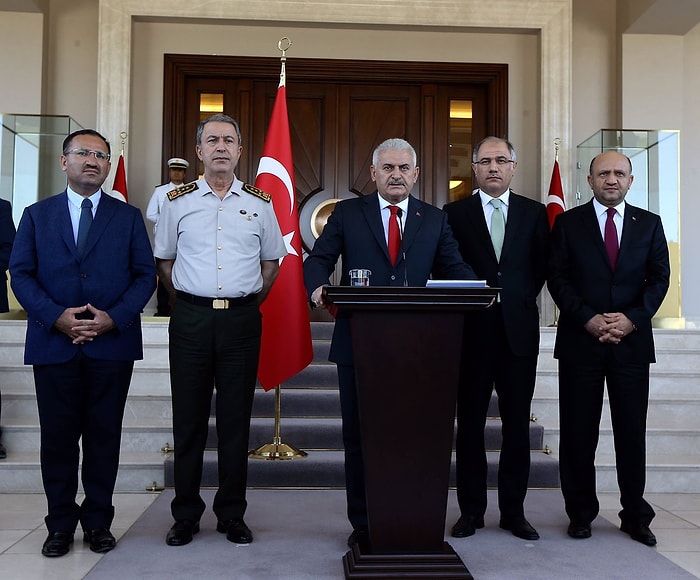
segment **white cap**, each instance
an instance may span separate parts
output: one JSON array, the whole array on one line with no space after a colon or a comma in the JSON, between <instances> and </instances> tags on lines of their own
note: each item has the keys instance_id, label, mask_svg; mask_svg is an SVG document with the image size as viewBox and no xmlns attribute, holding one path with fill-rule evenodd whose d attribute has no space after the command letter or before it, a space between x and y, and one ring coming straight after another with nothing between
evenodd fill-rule
<instances>
[{"instance_id":1,"label":"white cap","mask_svg":"<svg viewBox=\"0 0 700 580\"><path fill-rule=\"evenodd\" d=\"M168 160L167 164L169 168L183 169L187 169L189 166L189 162L184 159L175 157Z\"/></svg>"}]
</instances>

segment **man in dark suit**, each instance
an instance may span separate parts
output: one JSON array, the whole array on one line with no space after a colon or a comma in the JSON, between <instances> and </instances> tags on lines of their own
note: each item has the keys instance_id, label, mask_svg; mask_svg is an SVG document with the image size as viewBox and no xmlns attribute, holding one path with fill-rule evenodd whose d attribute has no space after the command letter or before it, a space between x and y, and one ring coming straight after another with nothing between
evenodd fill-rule
<instances>
[{"instance_id":1,"label":"man in dark suit","mask_svg":"<svg viewBox=\"0 0 700 580\"><path fill-rule=\"evenodd\" d=\"M24 209L10 259L11 284L16 297L28 314L24 362L33 366L41 433L41 470L49 510L45 520L49 533L41 552L48 557L62 556L68 552L79 522L91 551L102 553L111 550L117 542L109 529L114 515L112 496L118 470L122 417L135 360L142 358L141 312L155 289L155 265L146 228L140 210L105 194L101 187L110 170L110 147L105 137L90 129L74 132L64 140L60 163L67 176L68 189ZM79 506L76 502L81 447L82 451L81 477L85 497Z\"/></svg>"},{"instance_id":2,"label":"man in dark suit","mask_svg":"<svg viewBox=\"0 0 700 580\"><path fill-rule=\"evenodd\" d=\"M468 314L465 322L460 387L458 393L458 428L456 444L457 495L461 513L451 532L453 537L468 537L484 526L484 515L487 505L487 465L484 432L489 404L494 387L497 393L502 426L502 442L498 474L498 497L501 527L524 539L535 540L540 537L524 516L524 501L527 491L530 463L529 428L539 346L539 316L537 298L546 278L549 230L546 210L543 204L510 191L510 184L517 167L516 153L510 141L489 136L474 148L472 166L478 188L470 197L446 205L444 209L463 258L489 286L501 288L498 302L491 308ZM500 227L495 224L502 217Z\"/></svg>"},{"instance_id":3,"label":"man in dark suit","mask_svg":"<svg viewBox=\"0 0 700 580\"><path fill-rule=\"evenodd\" d=\"M388 139L374 150L370 174L377 187L377 193L338 203L304 265L305 284L312 303L324 307L322 291L340 257L343 265L340 285L350 285L350 269L365 268L371 271L370 284L374 286L424 286L430 276L447 279L475 279L474 271L461 259L444 212L410 195L419 173L415 151L411 145L402 139ZM337 364L343 426L347 511L353 530L347 544L369 540L358 409L349 318L340 312L335 324L329 359ZM396 260L392 261L388 246L393 215L401 222L398 226L404 235Z\"/></svg>"},{"instance_id":4,"label":"man in dark suit","mask_svg":"<svg viewBox=\"0 0 700 580\"><path fill-rule=\"evenodd\" d=\"M0 199L0 268L3 272L4 278L2 291L0 291L0 312L9 312L9 305L7 287L7 272L9 260L15 234L15 228L12 216L12 210L10 202ZM0 459L5 459L7 455L4 445L0 441ZM0 393L0 417L2 407ZM0 426L0 438L2 434L2 430Z\"/></svg>"},{"instance_id":5,"label":"man in dark suit","mask_svg":"<svg viewBox=\"0 0 700 580\"><path fill-rule=\"evenodd\" d=\"M630 158L615 151L607 151L592 159L588 179L594 199L557 217L553 227L548 279L548 288L560 311L554 355L559 361L560 447L561 486L570 523L567 531L570 537L581 539L591 537L591 523L600 511L596 491L595 458L605 383L607 385L615 447L617 473L621 496L621 530L645 545L654 546L656 539L648 526L656 513L643 497L645 485L645 437L649 387L649 364L656 361L651 320L663 301L669 285L669 254L660 216L625 203L625 197L633 181Z\"/></svg>"}]
</instances>

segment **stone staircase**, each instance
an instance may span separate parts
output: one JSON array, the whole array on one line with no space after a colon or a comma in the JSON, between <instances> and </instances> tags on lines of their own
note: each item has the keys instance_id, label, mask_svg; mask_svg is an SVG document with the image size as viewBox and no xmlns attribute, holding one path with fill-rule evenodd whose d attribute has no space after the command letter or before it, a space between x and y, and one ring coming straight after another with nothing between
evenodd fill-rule
<instances>
[{"instance_id":1,"label":"stone staircase","mask_svg":"<svg viewBox=\"0 0 700 580\"><path fill-rule=\"evenodd\" d=\"M249 486L282 488L343 487L342 451L335 366L326 362L332 323L313 323L314 341L314 363L282 386L281 440L306 451L309 455L304 459L284 461L249 460ZM700 396L697 354L700 349L700 332L660 330L656 334L659 363L652 366L652 400L650 404L648 445L649 461L648 491L697 491L700 487ZM145 359L136 363L124 420L121 462L117 486L118 491L141 491L150 486L171 485L171 454L162 451L172 445L172 419L170 403L167 348L167 320L147 317L144 321ZM0 492L42 492L39 465L39 431L31 367L22 364L25 323L20 316L10 314L0 320L0 388L3 398L2 419L3 441L8 450L8 458L0 463ZM558 483L556 452L558 448L558 417L556 362L552 358L554 329L544 328L542 335L542 345L533 413L539 419L531 425L532 464L531 487L556 487ZM273 440L275 392L256 391L250 445L252 449ZM616 490L609 419L607 415L602 427L599 461L599 489ZM495 485L495 470L500 442L500 427L495 397L487 430L490 465L490 485ZM211 429L203 485L216 486L215 457L216 435ZM546 446L553 451L553 456L542 452Z\"/></svg>"}]
</instances>

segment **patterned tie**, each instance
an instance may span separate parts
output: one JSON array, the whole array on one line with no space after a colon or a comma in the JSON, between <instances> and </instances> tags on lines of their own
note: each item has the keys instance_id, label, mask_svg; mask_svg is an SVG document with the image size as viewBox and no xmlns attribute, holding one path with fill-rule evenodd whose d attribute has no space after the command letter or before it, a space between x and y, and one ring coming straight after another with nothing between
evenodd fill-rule
<instances>
[{"instance_id":1,"label":"patterned tie","mask_svg":"<svg viewBox=\"0 0 700 580\"><path fill-rule=\"evenodd\" d=\"M388 245L389 255L393 266L396 263L399 253L401 243L397 212L398 212L399 207L391 204L389 207L391 214L389 219L388 236Z\"/></svg>"},{"instance_id":2,"label":"patterned tie","mask_svg":"<svg viewBox=\"0 0 700 580\"><path fill-rule=\"evenodd\" d=\"M92 209L93 204L90 199L86 198L82 201L81 208L81 213L79 223L76 245L79 255L82 256L85 248L89 230L93 220Z\"/></svg>"},{"instance_id":3,"label":"patterned tie","mask_svg":"<svg viewBox=\"0 0 700 580\"><path fill-rule=\"evenodd\" d=\"M505 233L505 217L502 208L502 200L493 198L489 203L493 206L493 210L491 218L491 228L490 232L495 253L498 260L500 261L501 254Z\"/></svg>"},{"instance_id":4,"label":"patterned tie","mask_svg":"<svg viewBox=\"0 0 700 580\"><path fill-rule=\"evenodd\" d=\"M617 231L613 218L616 213L616 208L608 208L604 231L604 237L605 245L609 258L612 269L614 272L619 251L619 245Z\"/></svg>"}]
</instances>

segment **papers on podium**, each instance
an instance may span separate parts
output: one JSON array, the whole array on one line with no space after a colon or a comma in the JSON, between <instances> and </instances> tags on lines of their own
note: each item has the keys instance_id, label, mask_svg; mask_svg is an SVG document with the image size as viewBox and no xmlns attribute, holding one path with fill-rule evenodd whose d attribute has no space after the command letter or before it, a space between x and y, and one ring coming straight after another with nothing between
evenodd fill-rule
<instances>
[{"instance_id":1,"label":"papers on podium","mask_svg":"<svg viewBox=\"0 0 700 580\"><path fill-rule=\"evenodd\" d=\"M429 279L426 284L426 287L439 288L487 288L486 280L437 280Z\"/></svg>"}]
</instances>

